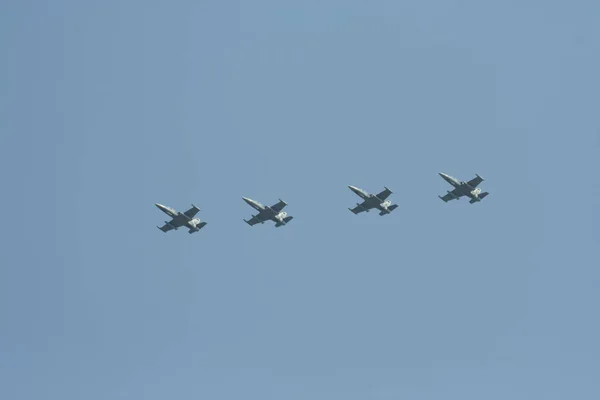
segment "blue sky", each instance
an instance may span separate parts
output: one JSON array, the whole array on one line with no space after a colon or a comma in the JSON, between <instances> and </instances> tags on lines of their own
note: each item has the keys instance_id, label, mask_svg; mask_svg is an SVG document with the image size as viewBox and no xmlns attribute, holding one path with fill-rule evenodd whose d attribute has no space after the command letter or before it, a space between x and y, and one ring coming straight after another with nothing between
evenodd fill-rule
<instances>
[{"instance_id":1,"label":"blue sky","mask_svg":"<svg viewBox=\"0 0 600 400\"><path fill-rule=\"evenodd\" d=\"M0 270L0 398L12 399L312 399L536 399L595 398L600 390L598 211L600 71L600 3L593 1L370 1L104 1L53 1L4 1L0 7L0 43L2 50L0 104L0 163L3 185L2 266ZM246 196L268 204L284 198L295 221L278 230L266 224L250 228L242 220L254 212L240 197ZM441 171L466 180L479 173L490 196L478 204L439 201L449 187L436 173ZM183 211L193 202L208 225L198 234L157 231L166 216L153 206L157 201ZM392 215L352 214L346 209L359 201L347 184L375 192L388 185L399 207Z\"/></svg>"}]
</instances>

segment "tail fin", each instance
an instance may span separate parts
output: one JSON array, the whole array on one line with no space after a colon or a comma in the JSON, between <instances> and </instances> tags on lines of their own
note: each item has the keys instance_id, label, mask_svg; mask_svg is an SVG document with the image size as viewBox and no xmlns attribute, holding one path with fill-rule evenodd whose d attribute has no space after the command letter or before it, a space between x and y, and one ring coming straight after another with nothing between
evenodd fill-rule
<instances>
[{"instance_id":1,"label":"tail fin","mask_svg":"<svg viewBox=\"0 0 600 400\"><path fill-rule=\"evenodd\" d=\"M489 195L489 193L488 192L484 192L479 195L480 199L482 199Z\"/></svg>"}]
</instances>

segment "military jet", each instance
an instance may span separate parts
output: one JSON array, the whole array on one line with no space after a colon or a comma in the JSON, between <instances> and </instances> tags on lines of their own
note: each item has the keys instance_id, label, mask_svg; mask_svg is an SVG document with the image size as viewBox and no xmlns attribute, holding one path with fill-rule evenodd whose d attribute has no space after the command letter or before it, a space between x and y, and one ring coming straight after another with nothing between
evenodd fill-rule
<instances>
[{"instance_id":1,"label":"military jet","mask_svg":"<svg viewBox=\"0 0 600 400\"><path fill-rule=\"evenodd\" d=\"M243 220L251 226L259 223L263 224L267 221L270 220L275 222L275 227L279 227L285 225L295 217L291 216L288 216L287 213L281 210L288 204L279 198L279 202L272 206L265 206L258 202L249 198L243 197L243 200L259 212L258 214L252 216L250 220Z\"/></svg>"},{"instance_id":2,"label":"military jet","mask_svg":"<svg viewBox=\"0 0 600 400\"><path fill-rule=\"evenodd\" d=\"M180 227L190 228L188 232L191 234L197 232L207 224L206 222L201 222L200 218L194 218L194 217L200 209L192 204L193 207L183 213L179 212L172 208L157 203L154 205L172 218L169 222L165 221L165 225L157 228L166 233L171 230L176 230Z\"/></svg>"},{"instance_id":3,"label":"military jet","mask_svg":"<svg viewBox=\"0 0 600 400\"><path fill-rule=\"evenodd\" d=\"M384 190L376 195L367 193L367 192L359 188L352 186L348 186L351 190L364 200L362 203L358 203L355 208L349 210L355 214L360 213L364 211L369 212L369 210L375 208L380 211L379 215L382 216L386 214L390 214L393 210L397 208L398 204L393 204L386 198L393 192L384 186Z\"/></svg>"},{"instance_id":4,"label":"military jet","mask_svg":"<svg viewBox=\"0 0 600 400\"><path fill-rule=\"evenodd\" d=\"M438 174L455 188L451 191L447 191L447 194L443 196L437 196L445 202L465 196L467 196L471 199L468 203L472 204L480 201L488 195L488 192L482 192L481 188L476 187L485 180L475 173L476 177L467 182L461 181L444 173L440 173Z\"/></svg>"}]
</instances>

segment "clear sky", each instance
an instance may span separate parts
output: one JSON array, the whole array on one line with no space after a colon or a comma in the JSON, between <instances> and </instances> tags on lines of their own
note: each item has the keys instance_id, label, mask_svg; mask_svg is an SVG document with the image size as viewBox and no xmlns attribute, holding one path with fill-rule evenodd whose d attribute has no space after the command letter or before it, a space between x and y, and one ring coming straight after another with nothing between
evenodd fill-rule
<instances>
[{"instance_id":1,"label":"clear sky","mask_svg":"<svg viewBox=\"0 0 600 400\"><path fill-rule=\"evenodd\" d=\"M248 399L265 400L435 400L596 399L600 390L599 254L600 8L599 1L346 1L160 1L4 0L0 6L0 158L2 211L0 286L0 398L14 400ZM450 188L436 173L445 172L465 181L480 173L490 197L472 206L466 200L444 203L437 197ZM192 202L202 208L198 216L209 223L200 233L158 231L166 216L153 205L156 201L184 211ZM243 195L270 205L283 198L295 220L279 230L268 224L250 227L241 220L253 214ZM358 200L347 184L375 193L388 185L399 207L389 216L349 213Z\"/></svg>"}]
</instances>

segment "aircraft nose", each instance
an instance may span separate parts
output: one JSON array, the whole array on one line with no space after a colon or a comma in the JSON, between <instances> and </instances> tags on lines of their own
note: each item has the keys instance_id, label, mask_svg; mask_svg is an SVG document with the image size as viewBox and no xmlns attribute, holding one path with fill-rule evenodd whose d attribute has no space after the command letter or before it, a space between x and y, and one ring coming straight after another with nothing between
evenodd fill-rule
<instances>
[{"instance_id":1,"label":"aircraft nose","mask_svg":"<svg viewBox=\"0 0 600 400\"><path fill-rule=\"evenodd\" d=\"M242 197L242 198L246 203L251 204L252 202L252 200L246 197Z\"/></svg>"},{"instance_id":2,"label":"aircraft nose","mask_svg":"<svg viewBox=\"0 0 600 400\"><path fill-rule=\"evenodd\" d=\"M363 195L364 193L360 188L350 185L348 185L349 190L350 189L356 194L360 196L361 196L361 192Z\"/></svg>"},{"instance_id":3,"label":"aircraft nose","mask_svg":"<svg viewBox=\"0 0 600 400\"><path fill-rule=\"evenodd\" d=\"M161 211L166 212L167 208L167 207L159 203L155 203L155 206L161 210Z\"/></svg>"}]
</instances>

